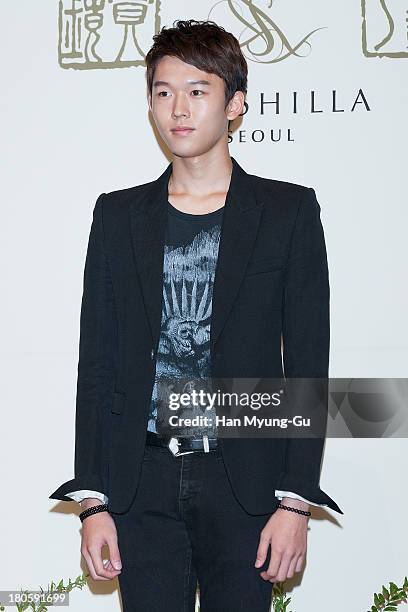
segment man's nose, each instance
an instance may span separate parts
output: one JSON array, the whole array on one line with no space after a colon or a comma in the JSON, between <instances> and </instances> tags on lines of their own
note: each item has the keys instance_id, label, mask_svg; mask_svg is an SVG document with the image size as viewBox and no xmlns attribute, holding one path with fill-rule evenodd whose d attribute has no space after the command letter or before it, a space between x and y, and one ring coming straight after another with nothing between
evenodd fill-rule
<instances>
[{"instance_id":1,"label":"man's nose","mask_svg":"<svg viewBox=\"0 0 408 612\"><path fill-rule=\"evenodd\" d=\"M186 92L181 92L176 94L174 103L173 112L174 117L178 117L182 116L189 117L190 113L188 99Z\"/></svg>"}]
</instances>

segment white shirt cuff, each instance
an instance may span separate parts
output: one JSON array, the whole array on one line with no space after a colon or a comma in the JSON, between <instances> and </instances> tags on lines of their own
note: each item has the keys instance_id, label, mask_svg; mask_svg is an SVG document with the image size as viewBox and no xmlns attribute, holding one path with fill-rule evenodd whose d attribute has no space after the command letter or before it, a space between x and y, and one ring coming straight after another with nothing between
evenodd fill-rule
<instances>
[{"instance_id":1,"label":"white shirt cuff","mask_svg":"<svg viewBox=\"0 0 408 612\"><path fill-rule=\"evenodd\" d=\"M88 490L80 490L64 494L80 504L85 498L94 498L98 499L104 503L104 504L108 503L108 497L104 494L96 491Z\"/></svg>"}]
</instances>

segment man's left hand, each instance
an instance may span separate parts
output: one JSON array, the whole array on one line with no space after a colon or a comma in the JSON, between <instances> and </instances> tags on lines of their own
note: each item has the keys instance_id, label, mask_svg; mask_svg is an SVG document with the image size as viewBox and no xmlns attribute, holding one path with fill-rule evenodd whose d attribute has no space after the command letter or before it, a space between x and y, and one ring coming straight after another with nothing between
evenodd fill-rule
<instances>
[{"instance_id":1,"label":"man's left hand","mask_svg":"<svg viewBox=\"0 0 408 612\"><path fill-rule=\"evenodd\" d=\"M271 556L269 565L267 570L260 573L262 578L271 582L283 582L288 578L292 578L295 572L300 572L304 563L307 547L307 539L308 517L294 512L278 508L265 525L260 534L260 540L257 552L255 567L260 567L265 562L269 545L271 546ZM280 503L303 510L308 510L310 504L291 498L283 498Z\"/></svg>"}]
</instances>

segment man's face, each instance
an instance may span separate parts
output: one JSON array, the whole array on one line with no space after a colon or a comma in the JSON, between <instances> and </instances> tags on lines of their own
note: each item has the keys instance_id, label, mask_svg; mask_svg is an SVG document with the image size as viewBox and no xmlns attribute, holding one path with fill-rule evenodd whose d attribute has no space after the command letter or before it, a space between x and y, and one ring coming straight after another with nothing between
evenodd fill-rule
<instances>
[{"instance_id":1,"label":"man's face","mask_svg":"<svg viewBox=\"0 0 408 612\"><path fill-rule=\"evenodd\" d=\"M225 109L225 98L224 81L216 75L205 72L172 56L166 56L161 59L156 67L153 81L152 94L148 96L150 109L153 115L158 131L172 153L180 157L190 157L202 155L211 149L223 138L227 139L228 119L233 119L242 111L243 97L242 92L237 92L232 101ZM179 126L186 126L194 129L182 132L174 130Z\"/></svg>"}]
</instances>

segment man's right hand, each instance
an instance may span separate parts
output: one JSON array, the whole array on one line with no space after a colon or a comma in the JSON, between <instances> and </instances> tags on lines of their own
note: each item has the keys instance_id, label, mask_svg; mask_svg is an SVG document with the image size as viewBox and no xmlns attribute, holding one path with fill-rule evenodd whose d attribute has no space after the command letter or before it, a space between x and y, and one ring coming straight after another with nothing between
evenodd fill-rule
<instances>
[{"instance_id":1,"label":"man's right hand","mask_svg":"<svg viewBox=\"0 0 408 612\"><path fill-rule=\"evenodd\" d=\"M108 512L104 511L91 515L84 519L82 526L82 534L81 553L87 564L90 574L94 580L111 580L121 573L121 560L118 547L116 527L112 518ZM97 505L101 505L102 501L92 498L87 498L81 502L81 511ZM104 565L102 559L102 548L107 543L109 550L109 558L108 563Z\"/></svg>"}]
</instances>

